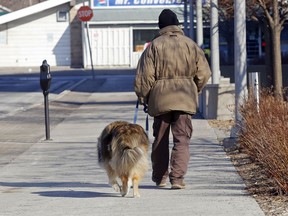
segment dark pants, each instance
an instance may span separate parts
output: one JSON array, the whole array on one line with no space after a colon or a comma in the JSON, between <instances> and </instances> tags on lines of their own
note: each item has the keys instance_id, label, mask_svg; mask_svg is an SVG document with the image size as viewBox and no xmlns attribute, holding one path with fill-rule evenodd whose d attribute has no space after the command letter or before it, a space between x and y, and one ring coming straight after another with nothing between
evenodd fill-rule
<instances>
[{"instance_id":1,"label":"dark pants","mask_svg":"<svg viewBox=\"0 0 288 216\"><path fill-rule=\"evenodd\" d=\"M152 180L155 182L161 182L161 180L166 178L169 176L171 183L182 183L185 175L187 171L190 155L189 150L189 144L192 134L193 129L192 126L192 120L191 115L178 111L174 111L155 117L154 116L153 131L153 135L155 138L154 142L152 146L152 152L151 156L153 173L152 174ZM170 174L169 171L169 140L170 126L173 136L173 146L171 154L170 165Z\"/></svg>"}]
</instances>

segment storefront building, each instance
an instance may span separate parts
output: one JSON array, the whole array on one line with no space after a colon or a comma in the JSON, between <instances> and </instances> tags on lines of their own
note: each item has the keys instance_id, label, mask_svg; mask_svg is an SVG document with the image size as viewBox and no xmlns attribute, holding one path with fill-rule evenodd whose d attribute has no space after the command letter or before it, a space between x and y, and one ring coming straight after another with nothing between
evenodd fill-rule
<instances>
[{"instance_id":1,"label":"storefront building","mask_svg":"<svg viewBox=\"0 0 288 216\"><path fill-rule=\"evenodd\" d=\"M83 45L84 67L88 67L91 66L91 62L95 67L136 67L139 58L145 46L145 44L150 42L154 37L158 35L159 30L158 25L158 17L162 10L166 8L169 8L177 14L180 23L183 23L183 3L178 0L96 0L92 0L91 5L94 16L87 24L85 27L83 23ZM89 41L91 45L92 61L91 61L89 48ZM89 35L87 36L87 26L88 28Z\"/></svg>"}]
</instances>

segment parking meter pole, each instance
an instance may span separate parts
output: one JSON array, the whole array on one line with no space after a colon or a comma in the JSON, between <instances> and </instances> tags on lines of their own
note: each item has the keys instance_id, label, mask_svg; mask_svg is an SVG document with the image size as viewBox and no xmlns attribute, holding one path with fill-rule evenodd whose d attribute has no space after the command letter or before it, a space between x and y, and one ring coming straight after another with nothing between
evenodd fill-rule
<instances>
[{"instance_id":1,"label":"parking meter pole","mask_svg":"<svg viewBox=\"0 0 288 216\"><path fill-rule=\"evenodd\" d=\"M49 92L47 91L45 92L43 92L44 97L44 101L45 117L45 128L46 136L46 140L50 140L50 124L49 111L49 107L48 96Z\"/></svg>"},{"instance_id":2,"label":"parking meter pole","mask_svg":"<svg viewBox=\"0 0 288 216\"><path fill-rule=\"evenodd\" d=\"M43 92L44 98L44 102L45 120L45 124L46 140L50 140L50 127L49 108L49 100L48 102L49 89L51 84L51 80L52 78L50 72L50 67L46 60L45 59L42 63L42 64L40 67L40 85Z\"/></svg>"}]
</instances>

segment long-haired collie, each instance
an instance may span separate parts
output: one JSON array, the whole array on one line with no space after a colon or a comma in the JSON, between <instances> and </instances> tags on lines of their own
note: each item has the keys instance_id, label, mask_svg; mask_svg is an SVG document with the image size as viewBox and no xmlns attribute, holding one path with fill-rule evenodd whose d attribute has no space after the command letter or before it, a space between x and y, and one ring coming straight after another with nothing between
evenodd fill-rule
<instances>
[{"instance_id":1,"label":"long-haired collie","mask_svg":"<svg viewBox=\"0 0 288 216\"><path fill-rule=\"evenodd\" d=\"M136 124L132 124L124 121L117 121L111 123L104 128L98 140L98 159L99 163L106 171L109 179L109 183L116 192L120 192L123 197L127 195L131 186L133 186L133 197L140 197L139 188L138 190L139 183L148 169L148 151L149 141L147 135L142 127ZM121 180L123 186L118 185L117 178Z\"/></svg>"}]
</instances>

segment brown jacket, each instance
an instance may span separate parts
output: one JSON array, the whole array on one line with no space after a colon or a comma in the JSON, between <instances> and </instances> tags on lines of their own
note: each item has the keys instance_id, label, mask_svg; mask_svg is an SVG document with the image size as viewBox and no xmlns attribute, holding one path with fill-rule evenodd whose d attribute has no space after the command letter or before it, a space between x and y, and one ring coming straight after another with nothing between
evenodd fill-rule
<instances>
[{"instance_id":1,"label":"brown jacket","mask_svg":"<svg viewBox=\"0 0 288 216\"><path fill-rule=\"evenodd\" d=\"M198 94L206 84L211 75L211 72L207 61L203 52L194 41L184 35L182 30L177 26L168 26L160 30L160 36L153 40L143 53L138 63L134 89L141 103L147 103L149 116L157 116L172 111L182 111L191 114L196 114L198 103Z\"/></svg>"}]
</instances>

